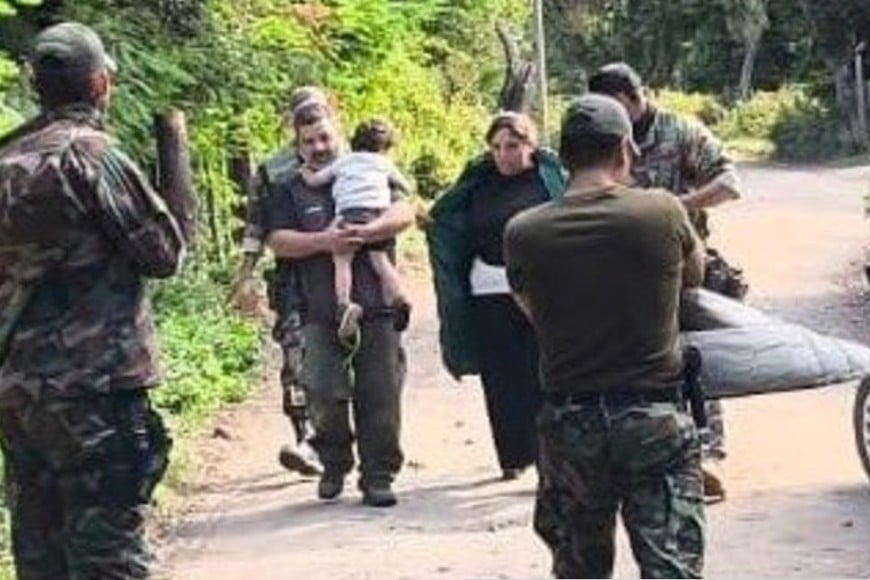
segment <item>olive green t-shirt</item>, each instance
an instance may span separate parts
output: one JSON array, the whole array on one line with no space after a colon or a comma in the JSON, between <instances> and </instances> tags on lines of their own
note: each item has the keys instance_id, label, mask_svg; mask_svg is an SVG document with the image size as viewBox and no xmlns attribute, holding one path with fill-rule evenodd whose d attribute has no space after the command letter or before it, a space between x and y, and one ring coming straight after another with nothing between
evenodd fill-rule
<instances>
[{"instance_id":1,"label":"olive green t-shirt","mask_svg":"<svg viewBox=\"0 0 870 580\"><path fill-rule=\"evenodd\" d=\"M509 222L504 238L509 281L514 292L525 295L530 304L541 353L541 371L545 391L569 393L669 387L678 383L682 362L678 339L677 309L684 259L693 251L695 242L685 209L676 197L664 190L646 190L617 186L595 192L567 193L565 199L547 203L521 213Z\"/></svg>"}]
</instances>

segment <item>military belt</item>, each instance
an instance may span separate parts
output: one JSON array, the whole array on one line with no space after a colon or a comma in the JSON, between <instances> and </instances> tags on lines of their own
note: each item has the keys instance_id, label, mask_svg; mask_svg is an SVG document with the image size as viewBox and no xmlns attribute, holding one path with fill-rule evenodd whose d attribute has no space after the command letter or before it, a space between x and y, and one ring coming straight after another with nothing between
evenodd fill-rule
<instances>
[{"instance_id":1,"label":"military belt","mask_svg":"<svg viewBox=\"0 0 870 580\"><path fill-rule=\"evenodd\" d=\"M675 388L667 388L663 389L621 390L598 392L563 393L555 392L547 393L543 396L548 403L555 406L586 405L598 405L603 404L615 406L628 406L647 403L671 402L680 404L684 401L679 390Z\"/></svg>"}]
</instances>

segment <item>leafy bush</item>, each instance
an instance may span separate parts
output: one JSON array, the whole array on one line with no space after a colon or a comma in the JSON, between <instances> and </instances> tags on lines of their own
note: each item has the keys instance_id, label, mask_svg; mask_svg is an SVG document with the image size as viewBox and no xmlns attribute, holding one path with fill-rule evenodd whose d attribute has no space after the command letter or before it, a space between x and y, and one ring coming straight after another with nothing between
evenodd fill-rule
<instances>
[{"instance_id":1,"label":"leafy bush","mask_svg":"<svg viewBox=\"0 0 870 580\"><path fill-rule=\"evenodd\" d=\"M165 384L154 392L154 399L157 406L185 422L196 421L228 403L241 401L251 390L253 373L260 358L260 333L256 324L232 314L224 305L226 274L198 269L190 269L174 280L160 284L154 295L154 303L166 377Z\"/></svg>"},{"instance_id":2,"label":"leafy bush","mask_svg":"<svg viewBox=\"0 0 870 580\"><path fill-rule=\"evenodd\" d=\"M687 93L663 89L656 91L653 95L653 101L664 108L680 114L694 117L709 126L718 124L725 114L725 109L713 95L698 93Z\"/></svg>"},{"instance_id":3,"label":"leafy bush","mask_svg":"<svg viewBox=\"0 0 870 580\"><path fill-rule=\"evenodd\" d=\"M738 103L728 109L724 114L721 120L716 126L716 131L722 138L726 139L755 136L771 137L773 129L783 116L800 106L807 98L802 87L793 86L783 88L774 92L757 91L750 100Z\"/></svg>"},{"instance_id":4,"label":"leafy bush","mask_svg":"<svg viewBox=\"0 0 870 580\"><path fill-rule=\"evenodd\" d=\"M828 160L860 152L859 148L845 128L842 121L836 112L818 100L808 98L799 100L794 107L784 110L771 130L770 134L775 146L775 156L780 159L790 161L816 162Z\"/></svg>"},{"instance_id":5,"label":"leafy bush","mask_svg":"<svg viewBox=\"0 0 870 580\"><path fill-rule=\"evenodd\" d=\"M655 101L664 107L684 114L693 115L706 123L716 135L725 141L731 151L743 156L760 157L773 156L781 160L806 162L821 161L856 152L854 144L833 107L814 94L810 86L792 85L770 92L760 91L755 93L751 99L726 108L710 95L688 94L671 91L661 91L655 95Z\"/></svg>"}]
</instances>

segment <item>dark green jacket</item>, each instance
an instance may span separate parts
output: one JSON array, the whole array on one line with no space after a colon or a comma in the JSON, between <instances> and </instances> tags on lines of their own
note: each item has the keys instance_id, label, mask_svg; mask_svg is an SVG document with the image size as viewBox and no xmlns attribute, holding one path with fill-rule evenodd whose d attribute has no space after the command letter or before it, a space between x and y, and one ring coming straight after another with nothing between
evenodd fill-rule
<instances>
[{"instance_id":1,"label":"dark green jacket","mask_svg":"<svg viewBox=\"0 0 870 580\"><path fill-rule=\"evenodd\" d=\"M490 154L484 154L472 160L464 169L454 186L438 199L430 211L431 222L426 232L437 302L440 327L439 335L443 362L450 374L456 378L466 375L479 373L479 363L470 314L471 300L469 277L473 257L468 221L468 212L471 196L484 178L496 169ZM536 152L535 157L539 175L551 199L561 198L566 185L565 175L557 157L552 151L542 149Z\"/></svg>"}]
</instances>

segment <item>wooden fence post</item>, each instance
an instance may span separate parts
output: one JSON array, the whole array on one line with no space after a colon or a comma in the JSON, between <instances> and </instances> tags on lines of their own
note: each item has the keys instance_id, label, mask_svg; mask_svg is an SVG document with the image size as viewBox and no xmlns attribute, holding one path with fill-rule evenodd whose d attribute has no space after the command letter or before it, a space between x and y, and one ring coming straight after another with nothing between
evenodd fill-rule
<instances>
[{"instance_id":1,"label":"wooden fence post","mask_svg":"<svg viewBox=\"0 0 870 580\"><path fill-rule=\"evenodd\" d=\"M196 208L185 115L181 110L171 109L154 116L154 130L157 146L156 188L176 219L186 242L189 246L194 242L196 231Z\"/></svg>"}]
</instances>

